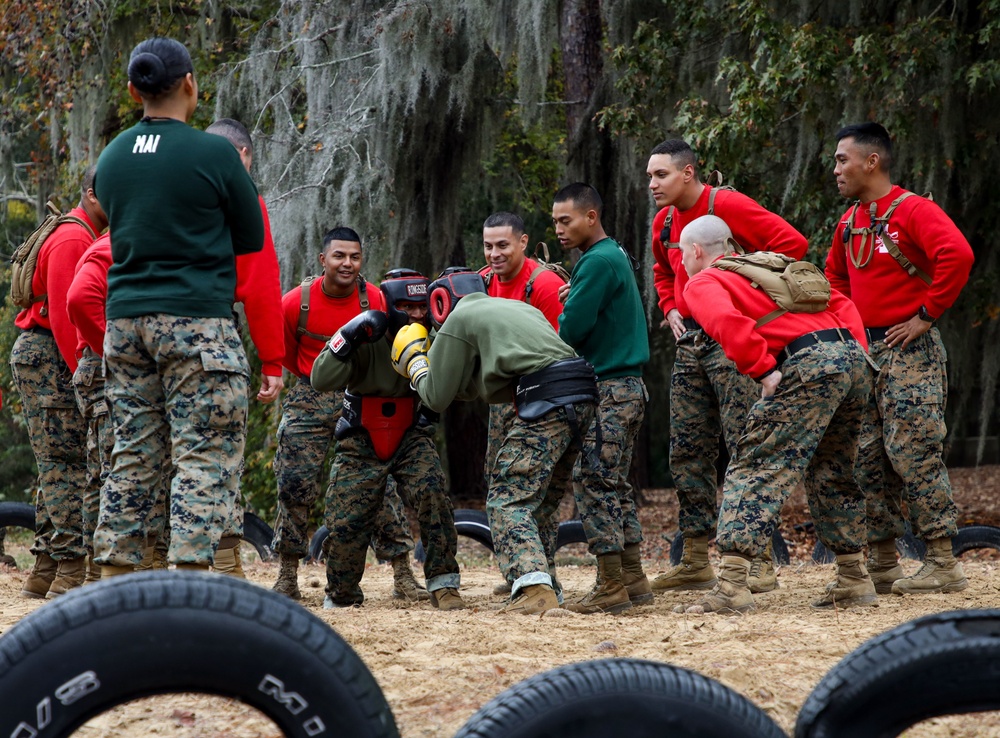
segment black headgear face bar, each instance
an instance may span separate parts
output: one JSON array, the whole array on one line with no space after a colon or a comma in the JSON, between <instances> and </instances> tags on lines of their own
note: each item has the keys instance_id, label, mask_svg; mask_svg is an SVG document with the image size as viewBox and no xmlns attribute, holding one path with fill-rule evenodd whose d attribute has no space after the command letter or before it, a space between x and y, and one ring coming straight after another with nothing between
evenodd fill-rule
<instances>
[{"instance_id":1,"label":"black headgear face bar","mask_svg":"<svg viewBox=\"0 0 1000 738\"><path fill-rule=\"evenodd\" d=\"M409 323L409 315L396 307L398 302L427 303L428 298L430 281L418 272L411 269L399 268L388 271L380 285L384 299L386 312L388 317L388 333L393 336L404 326Z\"/></svg>"},{"instance_id":2,"label":"black headgear face bar","mask_svg":"<svg viewBox=\"0 0 1000 738\"><path fill-rule=\"evenodd\" d=\"M429 285L430 297L430 314L432 323L435 328L440 328L459 300L466 295L476 293L487 293L484 279L479 273L463 267L449 267L435 280Z\"/></svg>"}]
</instances>

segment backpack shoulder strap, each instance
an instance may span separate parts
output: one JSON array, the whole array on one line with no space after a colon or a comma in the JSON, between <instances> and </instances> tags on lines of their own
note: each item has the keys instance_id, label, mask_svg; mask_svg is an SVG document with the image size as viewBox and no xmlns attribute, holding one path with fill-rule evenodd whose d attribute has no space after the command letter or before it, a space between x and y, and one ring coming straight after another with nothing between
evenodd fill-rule
<instances>
[{"instance_id":1,"label":"backpack shoulder strap","mask_svg":"<svg viewBox=\"0 0 1000 738\"><path fill-rule=\"evenodd\" d=\"M92 240L96 240L97 236L90 224L82 219L72 215L66 214L59 216L56 226L66 223L75 223L85 228L90 235Z\"/></svg>"},{"instance_id":2,"label":"backpack shoulder strap","mask_svg":"<svg viewBox=\"0 0 1000 738\"><path fill-rule=\"evenodd\" d=\"M324 342L328 341L332 337L313 333L307 330L308 317L310 301L311 284L320 277L314 276L308 276L300 283L300 310L297 324L296 335L300 340L303 335Z\"/></svg>"},{"instance_id":3,"label":"backpack shoulder strap","mask_svg":"<svg viewBox=\"0 0 1000 738\"><path fill-rule=\"evenodd\" d=\"M367 294L367 282L359 273L358 280L358 293L360 306L362 311L368 311L370 304Z\"/></svg>"},{"instance_id":4,"label":"backpack shoulder strap","mask_svg":"<svg viewBox=\"0 0 1000 738\"><path fill-rule=\"evenodd\" d=\"M672 228L673 217L675 212L675 207L671 205L665 218L664 224L660 234L661 245L666 249L680 249L680 242L671 242L670 239Z\"/></svg>"},{"instance_id":5,"label":"backpack shoulder strap","mask_svg":"<svg viewBox=\"0 0 1000 738\"><path fill-rule=\"evenodd\" d=\"M917 276L929 286L932 281L931 277L916 266L903 254L894 240L888 232L889 219L896 208L907 198L916 194L908 191L894 199L884 214L873 221L873 232L875 236L881 237L883 244L889 253L910 276Z\"/></svg>"},{"instance_id":6,"label":"backpack shoulder strap","mask_svg":"<svg viewBox=\"0 0 1000 738\"><path fill-rule=\"evenodd\" d=\"M524 302L531 304L531 296L533 289L534 282L541 273L546 270L546 266L539 265L533 270L526 284L524 292Z\"/></svg>"}]
</instances>

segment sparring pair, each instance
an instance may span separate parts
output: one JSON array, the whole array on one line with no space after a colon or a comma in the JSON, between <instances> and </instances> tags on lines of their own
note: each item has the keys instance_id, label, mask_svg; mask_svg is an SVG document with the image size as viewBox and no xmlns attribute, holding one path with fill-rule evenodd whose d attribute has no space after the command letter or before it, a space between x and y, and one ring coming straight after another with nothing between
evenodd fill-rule
<instances>
[{"instance_id":1,"label":"sparring pair","mask_svg":"<svg viewBox=\"0 0 1000 738\"><path fill-rule=\"evenodd\" d=\"M432 606L446 611L466 607L459 594L460 576L456 559L457 537L450 500L445 493L445 481L434 439L435 416L422 405L408 382L393 371L389 360L391 339L407 327L419 327L425 334L427 279L412 270L392 270L380 287L385 310L365 310L338 329L312 365L310 383L319 393L345 390L341 415L336 427L337 453L331 469L325 522L330 534L325 543L327 578L325 610L363 604L364 596L360 587L367 551L383 501L388 475L396 480L403 499L415 510L426 553L424 572Z\"/></svg>"}]
</instances>

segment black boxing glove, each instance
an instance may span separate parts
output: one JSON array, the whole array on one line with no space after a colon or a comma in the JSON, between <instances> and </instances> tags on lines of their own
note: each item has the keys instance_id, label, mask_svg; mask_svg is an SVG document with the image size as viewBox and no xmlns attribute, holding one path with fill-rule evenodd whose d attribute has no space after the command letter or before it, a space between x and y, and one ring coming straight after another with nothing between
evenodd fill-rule
<instances>
[{"instance_id":1,"label":"black boxing glove","mask_svg":"<svg viewBox=\"0 0 1000 738\"><path fill-rule=\"evenodd\" d=\"M374 342L381 339L386 333L388 322L386 314L377 310L368 310L353 318L336 332L327 344L330 351L340 359L346 361L357 346Z\"/></svg>"}]
</instances>

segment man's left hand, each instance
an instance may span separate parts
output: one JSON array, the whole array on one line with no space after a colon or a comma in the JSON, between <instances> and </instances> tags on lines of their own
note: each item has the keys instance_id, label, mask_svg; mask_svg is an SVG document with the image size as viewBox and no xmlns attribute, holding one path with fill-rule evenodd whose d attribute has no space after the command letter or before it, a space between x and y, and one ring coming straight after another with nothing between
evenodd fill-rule
<instances>
[{"instance_id":1,"label":"man's left hand","mask_svg":"<svg viewBox=\"0 0 1000 738\"><path fill-rule=\"evenodd\" d=\"M884 341L889 347L895 347L898 345L904 349L912 342L928 331L934 323L926 321L915 315L905 322L897 324L887 329Z\"/></svg>"},{"instance_id":2,"label":"man's left hand","mask_svg":"<svg viewBox=\"0 0 1000 738\"><path fill-rule=\"evenodd\" d=\"M277 376L261 375L261 385L257 396L257 400L266 404L273 402L278 396L283 388L283 380L281 376Z\"/></svg>"}]
</instances>

